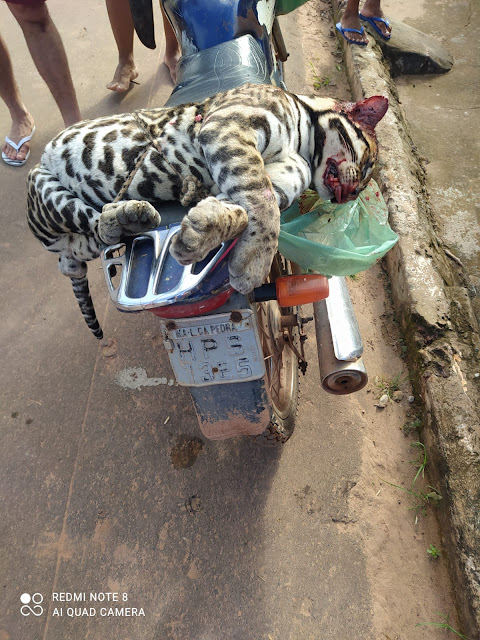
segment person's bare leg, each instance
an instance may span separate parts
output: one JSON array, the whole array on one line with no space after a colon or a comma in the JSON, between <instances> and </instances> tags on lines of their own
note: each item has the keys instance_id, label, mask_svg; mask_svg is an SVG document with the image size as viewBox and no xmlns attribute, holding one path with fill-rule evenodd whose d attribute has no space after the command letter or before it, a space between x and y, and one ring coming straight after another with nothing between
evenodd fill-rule
<instances>
[{"instance_id":1,"label":"person's bare leg","mask_svg":"<svg viewBox=\"0 0 480 640\"><path fill-rule=\"evenodd\" d=\"M362 26L359 17L359 0L348 0L344 12L340 21L342 28L355 29L361 32ZM346 35L351 41L368 43L368 40L365 33L361 34L353 32L347 32Z\"/></svg>"},{"instance_id":2,"label":"person's bare leg","mask_svg":"<svg viewBox=\"0 0 480 640\"><path fill-rule=\"evenodd\" d=\"M374 17L381 18L385 19L385 15L381 9L381 0L366 0L362 8L361 12L364 16L369 17ZM390 35L392 30L383 23L379 21L375 23L385 36Z\"/></svg>"},{"instance_id":3,"label":"person's bare leg","mask_svg":"<svg viewBox=\"0 0 480 640\"><path fill-rule=\"evenodd\" d=\"M12 124L8 136L13 142L17 143L24 137L30 135L34 124L33 118L25 106L19 92L13 73L10 57L3 38L0 35L0 96L4 101L10 113ZM2 149L6 156L12 160L24 160L30 147L30 143L26 142L17 153L15 149L5 142Z\"/></svg>"},{"instance_id":4,"label":"person's bare leg","mask_svg":"<svg viewBox=\"0 0 480 640\"><path fill-rule=\"evenodd\" d=\"M8 7L18 22L24 34L28 48L38 71L45 82L58 106L66 127L80 120L81 116L75 92L63 43L57 29L52 20L45 4L30 6L8 3Z\"/></svg>"},{"instance_id":5,"label":"person's bare leg","mask_svg":"<svg viewBox=\"0 0 480 640\"><path fill-rule=\"evenodd\" d=\"M138 70L135 64L133 51L134 35L134 26L130 8L129 0L106 0L106 5L111 27L116 43L118 51L118 64L111 82L105 86L112 91L123 92L129 89L131 81L135 80L138 76Z\"/></svg>"},{"instance_id":6,"label":"person's bare leg","mask_svg":"<svg viewBox=\"0 0 480 640\"><path fill-rule=\"evenodd\" d=\"M181 51L176 36L170 23L161 5L164 28L166 44L164 61L169 70L173 82L176 83L176 68L181 55Z\"/></svg>"}]
</instances>

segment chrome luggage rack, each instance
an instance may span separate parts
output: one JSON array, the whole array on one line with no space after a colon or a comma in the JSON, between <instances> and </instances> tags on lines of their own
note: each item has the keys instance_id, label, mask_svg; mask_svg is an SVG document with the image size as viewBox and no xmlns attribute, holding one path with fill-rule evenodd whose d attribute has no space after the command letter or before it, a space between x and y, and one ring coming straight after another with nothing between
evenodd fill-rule
<instances>
[{"instance_id":1,"label":"chrome luggage rack","mask_svg":"<svg viewBox=\"0 0 480 640\"><path fill-rule=\"evenodd\" d=\"M108 247L101 252L102 265L111 299L117 308L123 311L137 311L174 304L188 297L198 289L206 277L228 251L231 243L222 243L218 249L212 252L200 263L184 266L180 265L169 253L169 247L174 236L180 228L180 224L173 224L166 228L161 227L134 237L128 238L123 242ZM120 266L121 270L117 286L113 281Z\"/></svg>"}]
</instances>

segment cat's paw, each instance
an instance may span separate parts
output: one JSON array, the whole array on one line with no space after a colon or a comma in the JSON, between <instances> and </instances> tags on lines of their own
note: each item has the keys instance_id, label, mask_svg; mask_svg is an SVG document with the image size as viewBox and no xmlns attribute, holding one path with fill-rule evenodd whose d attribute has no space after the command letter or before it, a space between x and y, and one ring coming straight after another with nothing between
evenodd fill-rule
<instances>
[{"instance_id":1,"label":"cat's paw","mask_svg":"<svg viewBox=\"0 0 480 640\"><path fill-rule=\"evenodd\" d=\"M133 200L114 202L104 206L98 222L98 233L102 241L108 244L114 244L120 241L121 236L136 235L154 229L160 225L161 219L159 214L156 210L149 202Z\"/></svg>"},{"instance_id":2,"label":"cat's paw","mask_svg":"<svg viewBox=\"0 0 480 640\"><path fill-rule=\"evenodd\" d=\"M245 239L241 238L235 247L229 261L229 273L231 286L237 291L245 295L249 293L255 288L261 286L265 281L270 269L277 247L276 243L253 242L250 238Z\"/></svg>"},{"instance_id":3,"label":"cat's paw","mask_svg":"<svg viewBox=\"0 0 480 640\"><path fill-rule=\"evenodd\" d=\"M208 197L192 208L182 221L180 230L173 238L170 248L171 254L182 266L202 261L209 253L223 242L239 235L249 222L245 210L236 205L222 202L213 197Z\"/></svg>"}]
</instances>

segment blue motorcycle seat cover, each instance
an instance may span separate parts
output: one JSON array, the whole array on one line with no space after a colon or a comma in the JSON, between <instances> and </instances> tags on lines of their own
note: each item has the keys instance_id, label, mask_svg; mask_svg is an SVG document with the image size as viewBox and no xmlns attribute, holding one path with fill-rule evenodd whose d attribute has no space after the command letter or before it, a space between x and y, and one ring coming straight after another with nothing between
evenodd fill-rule
<instances>
[{"instance_id":1,"label":"blue motorcycle seat cover","mask_svg":"<svg viewBox=\"0 0 480 640\"><path fill-rule=\"evenodd\" d=\"M177 70L177 86L164 106L168 107L195 102L200 102L218 93L229 90L246 83L261 84L271 84L265 57L261 48L254 38L248 34L234 40L216 45L210 48L182 58L179 63Z\"/></svg>"}]
</instances>

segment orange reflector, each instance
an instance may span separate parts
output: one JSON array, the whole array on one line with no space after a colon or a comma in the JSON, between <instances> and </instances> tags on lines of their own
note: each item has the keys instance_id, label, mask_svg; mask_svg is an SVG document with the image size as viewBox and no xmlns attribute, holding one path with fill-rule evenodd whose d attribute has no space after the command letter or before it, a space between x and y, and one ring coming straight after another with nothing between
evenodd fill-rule
<instances>
[{"instance_id":1,"label":"orange reflector","mask_svg":"<svg viewBox=\"0 0 480 640\"><path fill-rule=\"evenodd\" d=\"M325 299L329 293L328 277L321 275L294 275L280 277L275 281L276 287L277 299L280 306L285 307L310 303Z\"/></svg>"}]
</instances>

